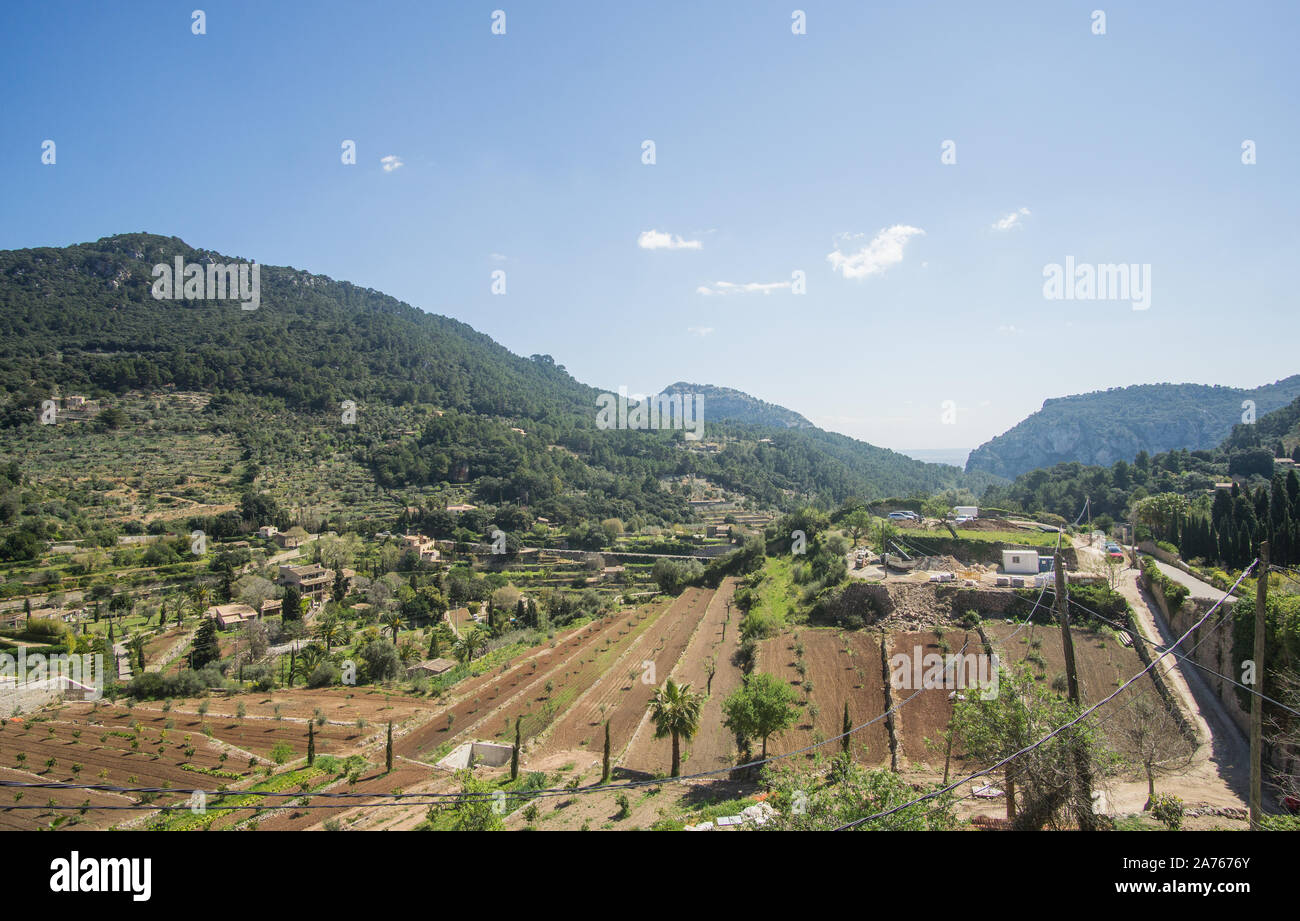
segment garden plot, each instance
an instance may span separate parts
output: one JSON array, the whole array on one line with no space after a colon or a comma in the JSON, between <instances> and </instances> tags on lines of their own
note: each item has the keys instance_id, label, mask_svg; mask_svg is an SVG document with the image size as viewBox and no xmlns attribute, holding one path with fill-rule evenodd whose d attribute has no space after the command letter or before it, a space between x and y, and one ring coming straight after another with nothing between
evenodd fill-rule
<instances>
[{"instance_id":1,"label":"garden plot","mask_svg":"<svg viewBox=\"0 0 1300 921\"><path fill-rule=\"evenodd\" d=\"M845 701L849 703L850 715L854 727L887 711L878 635L868 632L804 627L798 631L765 640L760 644L755 672L771 673L795 686L805 704L793 728L769 740L768 756L794 751L840 735ZM890 750L886 720L880 719L852 735L851 750L856 761L873 766L890 764ZM842 751L841 743L835 740L801 757L811 761L818 754L828 758Z\"/></svg>"}]
</instances>

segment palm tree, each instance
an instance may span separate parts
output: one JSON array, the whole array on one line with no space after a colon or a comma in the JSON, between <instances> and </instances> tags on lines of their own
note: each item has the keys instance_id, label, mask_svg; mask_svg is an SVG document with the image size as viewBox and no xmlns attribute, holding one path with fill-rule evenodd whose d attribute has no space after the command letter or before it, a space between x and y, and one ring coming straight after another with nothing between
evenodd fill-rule
<instances>
[{"instance_id":1,"label":"palm tree","mask_svg":"<svg viewBox=\"0 0 1300 921\"><path fill-rule=\"evenodd\" d=\"M343 632L343 627L336 615L330 614L320 620L317 624L315 633L318 639L325 643L326 652L331 651L333 643L341 641Z\"/></svg>"},{"instance_id":2,"label":"palm tree","mask_svg":"<svg viewBox=\"0 0 1300 921\"><path fill-rule=\"evenodd\" d=\"M381 617L379 621L383 624L384 628L392 631L392 640L395 646L397 643L399 630L405 626L403 619L399 611L395 610L386 611Z\"/></svg>"},{"instance_id":3,"label":"palm tree","mask_svg":"<svg viewBox=\"0 0 1300 921\"><path fill-rule=\"evenodd\" d=\"M691 692L689 683L679 686L670 677L663 688L657 689L650 705L650 715L655 724L654 738L662 738L670 735L672 739L672 754L671 777L677 777L680 773L680 738L691 739L698 730L703 699L703 695Z\"/></svg>"},{"instance_id":4,"label":"palm tree","mask_svg":"<svg viewBox=\"0 0 1300 921\"><path fill-rule=\"evenodd\" d=\"M486 645L486 638L478 627L471 625L465 628L454 648L454 653L459 661L463 664L472 660L480 646Z\"/></svg>"},{"instance_id":5,"label":"palm tree","mask_svg":"<svg viewBox=\"0 0 1300 921\"><path fill-rule=\"evenodd\" d=\"M297 651L293 664L293 675L307 681L315 670L325 660L325 653L318 645L311 644Z\"/></svg>"}]
</instances>

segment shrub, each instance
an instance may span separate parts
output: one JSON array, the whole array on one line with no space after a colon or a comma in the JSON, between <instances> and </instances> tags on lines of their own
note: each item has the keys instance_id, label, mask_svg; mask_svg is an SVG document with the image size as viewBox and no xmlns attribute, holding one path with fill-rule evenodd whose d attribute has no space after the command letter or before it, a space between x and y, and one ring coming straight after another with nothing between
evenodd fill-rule
<instances>
[{"instance_id":1,"label":"shrub","mask_svg":"<svg viewBox=\"0 0 1300 921\"><path fill-rule=\"evenodd\" d=\"M293 755L293 750L287 743L281 742L277 742L272 748L270 752L270 758L278 765L284 765Z\"/></svg>"},{"instance_id":2,"label":"shrub","mask_svg":"<svg viewBox=\"0 0 1300 921\"><path fill-rule=\"evenodd\" d=\"M1151 814L1170 830L1178 830L1181 826L1184 816L1184 805L1182 799L1175 795L1169 794L1158 794L1154 799L1151 806Z\"/></svg>"}]
</instances>

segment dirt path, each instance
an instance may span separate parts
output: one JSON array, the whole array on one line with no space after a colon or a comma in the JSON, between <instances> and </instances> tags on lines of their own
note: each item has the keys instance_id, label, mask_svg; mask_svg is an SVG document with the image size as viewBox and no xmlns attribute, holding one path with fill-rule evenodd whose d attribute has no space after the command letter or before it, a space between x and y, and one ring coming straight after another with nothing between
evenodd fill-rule
<instances>
[{"instance_id":1,"label":"dirt path","mask_svg":"<svg viewBox=\"0 0 1300 921\"><path fill-rule=\"evenodd\" d=\"M1155 666L1164 673L1186 713L1194 722L1202 738L1191 766L1179 775L1165 779L1161 787L1180 796L1188 803L1204 802L1216 806L1245 807L1249 786L1249 753L1248 744L1198 670L1169 656ZM1139 587L1136 570L1125 570L1121 575L1119 589L1132 607L1142 632L1166 647L1177 639L1155 605ZM1141 784L1127 793L1116 793L1107 811L1130 812L1140 811L1146 798L1146 787ZM1190 637L1187 645L1195 642Z\"/></svg>"}]
</instances>

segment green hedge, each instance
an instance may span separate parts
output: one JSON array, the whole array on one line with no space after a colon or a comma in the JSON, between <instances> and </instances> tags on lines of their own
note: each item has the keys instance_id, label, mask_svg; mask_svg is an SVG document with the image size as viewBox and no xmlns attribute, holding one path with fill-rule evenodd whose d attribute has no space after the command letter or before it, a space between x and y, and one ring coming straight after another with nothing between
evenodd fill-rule
<instances>
[{"instance_id":1,"label":"green hedge","mask_svg":"<svg viewBox=\"0 0 1300 921\"><path fill-rule=\"evenodd\" d=\"M1144 557L1142 561L1142 571L1148 585L1159 587L1165 598L1171 615L1179 611L1191 592L1188 588L1165 575L1150 557Z\"/></svg>"}]
</instances>

